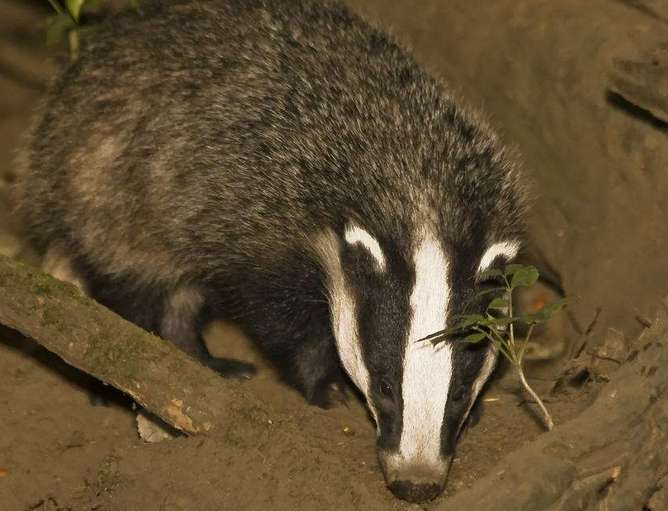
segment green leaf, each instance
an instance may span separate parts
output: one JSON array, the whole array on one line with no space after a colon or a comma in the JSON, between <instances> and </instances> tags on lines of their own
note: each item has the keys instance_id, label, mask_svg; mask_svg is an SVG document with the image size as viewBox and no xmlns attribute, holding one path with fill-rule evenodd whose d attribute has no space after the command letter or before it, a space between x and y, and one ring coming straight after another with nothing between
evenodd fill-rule
<instances>
[{"instance_id":1,"label":"green leaf","mask_svg":"<svg viewBox=\"0 0 668 511\"><path fill-rule=\"evenodd\" d=\"M462 315L455 318L455 324L445 329L438 331L418 340L417 342L431 341L433 345L448 338L460 338L463 336L469 335L474 327L491 327L494 323L494 319L490 316L486 317L480 314L472 314L468 315Z\"/></svg>"},{"instance_id":2,"label":"green leaf","mask_svg":"<svg viewBox=\"0 0 668 511\"><path fill-rule=\"evenodd\" d=\"M526 315L521 317L521 321L529 325L543 323L547 321L564 307L567 305L567 299L561 299L544 306L536 313Z\"/></svg>"},{"instance_id":3,"label":"green leaf","mask_svg":"<svg viewBox=\"0 0 668 511\"><path fill-rule=\"evenodd\" d=\"M538 316L544 321L548 320L555 314L565 307L567 303L567 299L564 298L545 305L535 314Z\"/></svg>"},{"instance_id":4,"label":"green leaf","mask_svg":"<svg viewBox=\"0 0 668 511\"><path fill-rule=\"evenodd\" d=\"M490 309L505 309L508 307L509 303L507 299L502 297L498 297L493 299L490 303L487 308Z\"/></svg>"},{"instance_id":5,"label":"green leaf","mask_svg":"<svg viewBox=\"0 0 668 511\"><path fill-rule=\"evenodd\" d=\"M66 7L68 11L76 23L78 23L80 18L81 10L86 1L87 0L65 0Z\"/></svg>"},{"instance_id":6,"label":"green leaf","mask_svg":"<svg viewBox=\"0 0 668 511\"><path fill-rule=\"evenodd\" d=\"M455 326L435 332L416 341L417 342L422 342L429 341L433 343L440 342L446 338L457 335L461 335L468 330L465 328L460 328L457 326Z\"/></svg>"},{"instance_id":7,"label":"green leaf","mask_svg":"<svg viewBox=\"0 0 668 511\"><path fill-rule=\"evenodd\" d=\"M528 287L533 285L537 280L539 275L538 271L535 267L531 266L527 266L522 268L521 268L514 271L510 285L511 289L518 287Z\"/></svg>"},{"instance_id":8,"label":"green leaf","mask_svg":"<svg viewBox=\"0 0 668 511\"><path fill-rule=\"evenodd\" d=\"M446 337L446 330L442 330L433 333L420 339L415 342L422 342L429 341L433 343L439 342Z\"/></svg>"},{"instance_id":9,"label":"green leaf","mask_svg":"<svg viewBox=\"0 0 668 511\"><path fill-rule=\"evenodd\" d=\"M456 325L452 327L446 329L441 332L441 335L445 337L454 337L464 335L470 331L470 325L462 324L464 325Z\"/></svg>"},{"instance_id":10,"label":"green leaf","mask_svg":"<svg viewBox=\"0 0 668 511\"><path fill-rule=\"evenodd\" d=\"M503 327L507 326L512 323L516 323L519 321L523 320L523 317L509 317L505 316L507 317L493 318L491 322L495 327Z\"/></svg>"},{"instance_id":11,"label":"green leaf","mask_svg":"<svg viewBox=\"0 0 668 511\"><path fill-rule=\"evenodd\" d=\"M487 334L480 332L482 333L473 333L468 335L462 339L463 341L471 343L476 343L481 341L487 338Z\"/></svg>"},{"instance_id":12,"label":"green leaf","mask_svg":"<svg viewBox=\"0 0 668 511\"><path fill-rule=\"evenodd\" d=\"M455 324L451 328L458 331L466 331L471 329L474 327L488 327L493 325L496 319L490 315L473 314L461 316Z\"/></svg>"},{"instance_id":13,"label":"green leaf","mask_svg":"<svg viewBox=\"0 0 668 511\"><path fill-rule=\"evenodd\" d=\"M66 40L68 32L76 27L76 24L70 16L64 13L62 13L52 18L47 29L46 38L47 45L54 46L59 44Z\"/></svg>"},{"instance_id":14,"label":"green leaf","mask_svg":"<svg viewBox=\"0 0 668 511\"><path fill-rule=\"evenodd\" d=\"M480 314L469 314L465 315L458 316L455 325L460 327L463 326L469 326L475 324L479 322L484 322L486 319L484 315Z\"/></svg>"},{"instance_id":15,"label":"green leaf","mask_svg":"<svg viewBox=\"0 0 668 511\"><path fill-rule=\"evenodd\" d=\"M534 325L539 324L544 322L538 314L527 314L520 317L520 321L528 325Z\"/></svg>"},{"instance_id":16,"label":"green leaf","mask_svg":"<svg viewBox=\"0 0 668 511\"><path fill-rule=\"evenodd\" d=\"M476 297L481 297L491 293L502 293L506 291L506 287L494 287L496 288L491 288L483 290L477 293Z\"/></svg>"},{"instance_id":17,"label":"green leaf","mask_svg":"<svg viewBox=\"0 0 668 511\"><path fill-rule=\"evenodd\" d=\"M504 269L503 274L508 277L512 277L516 272L524 269L528 267L528 266L520 264L509 264L504 267Z\"/></svg>"}]
</instances>

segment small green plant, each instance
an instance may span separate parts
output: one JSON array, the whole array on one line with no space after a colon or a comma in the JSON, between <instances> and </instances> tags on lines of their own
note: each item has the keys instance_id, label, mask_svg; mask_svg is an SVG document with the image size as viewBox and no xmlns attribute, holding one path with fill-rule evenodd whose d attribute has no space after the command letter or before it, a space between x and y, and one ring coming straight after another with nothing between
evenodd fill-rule
<instances>
[{"instance_id":1,"label":"small green plant","mask_svg":"<svg viewBox=\"0 0 668 511\"><path fill-rule=\"evenodd\" d=\"M515 370L523 387L541 409L548 430L553 429L553 421L543 402L528 383L524 374L523 361L526 348L536 325L546 322L566 305L566 300L562 299L545 305L535 313L515 315L513 304L513 291L519 287L531 287L537 280L540 274L535 267L515 264L506 266L503 270L491 268L482 275L483 280L491 280L499 285L480 292L478 296L488 298L491 294L491 300L483 314L470 314L458 316L453 326L422 339L437 344L448 339L456 339L464 342L477 343L487 339L505 356ZM516 338L516 325L523 325L527 327L526 334L521 338Z\"/></svg>"},{"instance_id":2,"label":"small green plant","mask_svg":"<svg viewBox=\"0 0 668 511\"><path fill-rule=\"evenodd\" d=\"M66 40L71 60L76 60L79 54L80 42L80 36L83 32L92 30L109 3L105 0L47 0L55 13L49 20L46 37L48 45L57 45ZM127 7L139 11L139 0L126 0Z\"/></svg>"},{"instance_id":3,"label":"small green plant","mask_svg":"<svg viewBox=\"0 0 668 511\"><path fill-rule=\"evenodd\" d=\"M79 51L79 32L83 7L90 7L86 4L97 4L96 0L47 0L55 12L55 14L49 21L47 32L47 44L52 45L59 44L66 39L72 61L76 59Z\"/></svg>"}]
</instances>

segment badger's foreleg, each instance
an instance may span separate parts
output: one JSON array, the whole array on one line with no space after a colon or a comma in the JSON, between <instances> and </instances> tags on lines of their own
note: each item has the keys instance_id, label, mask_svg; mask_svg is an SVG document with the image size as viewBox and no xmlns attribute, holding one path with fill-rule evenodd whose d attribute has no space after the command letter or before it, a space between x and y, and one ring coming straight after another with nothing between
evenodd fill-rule
<instances>
[{"instance_id":1,"label":"badger's foreleg","mask_svg":"<svg viewBox=\"0 0 668 511\"><path fill-rule=\"evenodd\" d=\"M293 376L295 384L301 391L310 404L324 408L330 406L332 395L333 385L339 385L339 391L343 391L344 377L339 364L339 359L333 338L320 336L299 347L294 359L295 375Z\"/></svg>"},{"instance_id":2,"label":"badger's foreleg","mask_svg":"<svg viewBox=\"0 0 668 511\"><path fill-rule=\"evenodd\" d=\"M206 291L194 286L183 286L174 290L167 295L158 328L158 333L162 338L170 341L183 351L197 359L205 365L227 377L242 378L250 378L255 372L255 367L251 364L231 359L212 357L207 348L202 337L206 299Z\"/></svg>"}]
</instances>

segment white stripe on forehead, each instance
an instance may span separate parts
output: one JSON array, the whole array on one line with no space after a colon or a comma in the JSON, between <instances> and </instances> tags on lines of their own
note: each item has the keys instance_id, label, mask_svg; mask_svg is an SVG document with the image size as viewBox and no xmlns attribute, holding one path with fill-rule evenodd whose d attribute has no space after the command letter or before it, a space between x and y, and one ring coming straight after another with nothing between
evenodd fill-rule
<instances>
[{"instance_id":1,"label":"white stripe on forehead","mask_svg":"<svg viewBox=\"0 0 668 511\"><path fill-rule=\"evenodd\" d=\"M448 284L448 261L439 241L429 233L424 233L419 243L414 258L416 280L410 299L412 318L404 358L402 393L404 405L403 414L403 426L398 455L406 462L411 461L436 465L440 464L441 429L452 371L452 348L444 342L435 347L429 342L415 342L428 335L445 328L450 291Z\"/></svg>"},{"instance_id":2,"label":"white stripe on forehead","mask_svg":"<svg viewBox=\"0 0 668 511\"><path fill-rule=\"evenodd\" d=\"M380 271L385 271L385 258L381 248L377 240L368 232L362 228L354 224L350 224L346 228L344 235L346 242L352 245L355 244L360 244L367 250L377 263Z\"/></svg>"},{"instance_id":3,"label":"white stripe on forehead","mask_svg":"<svg viewBox=\"0 0 668 511\"><path fill-rule=\"evenodd\" d=\"M499 242L492 245L486 250L482 257L478 269L478 273L482 272L489 268L493 261L499 256L503 256L508 260L513 259L517 254L520 247L520 243L515 241L505 241L503 242Z\"/></svg>"}]
</instances>

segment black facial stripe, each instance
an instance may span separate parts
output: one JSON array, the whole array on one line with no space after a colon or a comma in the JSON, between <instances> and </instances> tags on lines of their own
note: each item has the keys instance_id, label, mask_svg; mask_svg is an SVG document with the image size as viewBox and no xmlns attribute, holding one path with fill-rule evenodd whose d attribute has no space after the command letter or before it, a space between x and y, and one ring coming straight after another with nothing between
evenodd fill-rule
<instances>
[{"instance_id":1,"label":"black facial stripe","mask_svg":"<svg viewBox=\"0 0 668 511\"><path fill-rule=\"evenodd\" d=\"M442 451L445 456L451 455L454 451L461 426L472 403L473 385L479 377L491 348L487 342L475 344L453 341L451 345L453 350L452 360L453 372L444 413L444 419L441 431L441 441ZM487 303L493 298L490 294L480 298L478 294L485 282L478 279L478 268L485 251L491 244L485 241L482 228L474 230L467 242L459 240L448 247L451 255L450 265L451 295L448 316L451 325L460 314L481 313L485 311ZM501 268L508 262L506 257L500 255L494 258L490 267ZM454 399L458 394L462 394L461 400Z\"/></svg>"},{"instance_id":2,"label":"black facial stripe","mask_svg":"<svg viewBox=\"0 0 668 511\"><path fill-rule=\"evenodd\" d=\"M342 261L344 268L349 268L353 271L350 275L357 279L365 280L370 277L372 273L377 273L378 262L366 247L361 243L354 243L348 245L343 252Z\"/></svg>"},{"instance_id":3,"label":"black facial stripe","mask_svg":"<svg viewBox=\"0 0 668 511\"><path fill-rule=\"evenodd\" d=\"M444 414L444 420L441 431L441 441L442 451L445 456L453 454L456 444L458 435L466 414L472 404L472 398L473 386L480 374L490 349L487 342L472 344L461 342L452 343L453 351L453 372ZM455 401L456 394L463 394L461 399Z\"/></svg>"},{"instance_id":4,"label":"black facial stripe","mask_svg":"<svg viewBox=\"0 0 668 511\"><path fill-rule=\"evenodd\" d=\"M377 264L365 247L347 246L342 255L342 265L356 304L356 314L363 359L369 373L369 399L377 411L380 431L378 442L381 449L398 449L402 429L403 415L402 383L405 342L411 318L410 297L415 277L406 257L390 241L380 242L384 251L386 271L378 273L373 266ZM391 389L390 395L382 390L389 385Z\"/></svg>"}]
</instances>

